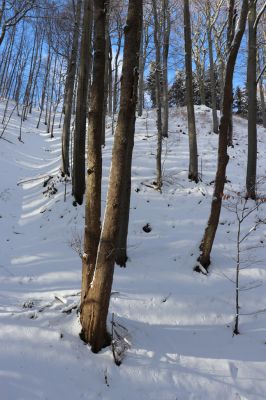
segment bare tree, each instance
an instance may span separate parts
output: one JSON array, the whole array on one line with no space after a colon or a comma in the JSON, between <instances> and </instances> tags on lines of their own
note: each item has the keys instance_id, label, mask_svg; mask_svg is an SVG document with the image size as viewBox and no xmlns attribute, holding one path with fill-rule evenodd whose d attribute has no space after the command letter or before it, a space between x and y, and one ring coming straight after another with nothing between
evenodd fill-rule
<instances>
[{"instance_id":1,"label":"bare tree","mask_svg":"<svg viewBox=\"0 0 266 400\"><path fill-rule=\"evenodd\" d=\"M36 4L36 0L24 0L16 1L2 0L2 4L0 10L0 31L1 29L0 38L0 47L2 43L8 30L18 24Z\"/></svg>"},{"instance_id":2,"label":"bare tree","mask_svg":"<svg viewBox=\"0 0 266 400\"><path fill-rule=\"evenodd\" d=\"M86 131L87 109L88 90L90 69L91 69L91 53L90 49L91 45L92 23L92 6L90 0L84 0L83 21L82 35L81 39L80 60L77 94L76 116L75 121L73 157L72 186L72 193L77 203L82 205L85 189L85 151Z\"/></svg>"},{"instance_id":3,"label":"bare tree","mask_svg":"<svg viewBox=\"0 0 266 400\"><path fill-rule=\"evenodd\" d=\"M170 12L169 0L162 0L162 30L163 30L162 35L163 46L162 47L162 133L163 137L168 137L168 131L169 107L168 102L169 104L168 95L168 63L169 43L171 27Z\"/></svg>"},{"instance_id":4,"label":"bare tree","mask_svg":"<svg viewBox=\"0 0 266 400\"><path fill-rule=\"evenodd\" d=\"M94 272L98 245L100 237L101 221L101 190L102 168L102 153L101 149L102 139L102 130L106 128L102 123L104 111L104 80L106 64L105 62L106 36L106 18L107 10L106 8L107 2L103 0L99 1L94 0L94 37L93 46L94 50L93 71L93 77L91 91L91 97L89 115L88 138L87 170L86 179L86 193L85 216L84 247L84 253L87 257L83 257L82 272L82 283L81 310L83 310L84 301L88 293ZM83 311L81 311L81 318L83 318Z\"/></svg>"},{"instance_id":5,"label":"bare tree","mask_svg":"<svg viewBox=\"0 0 266 400\"><path fill-rule=\"evenodd\" d=\"M160 43L159 38L160 32L160 28L157 9L157 0L152 0L152 5L154 20L154 41L156 58L155 67L155 84L157 115L157 143L156 166L156 171L157 175L156 180L156 184L159 191L162 187L162 163L161 159L162 155L162 142L163 138L162 115L161 87L161 73L162 69L161 60Z\"/></svg>"},{"instance_id":6,"label":"bare tree","mask_svg":"<svg viewBox=\"0 0 266 400\"><path fill-rule=\"evenodd\" d=\"M68 68L65 87L64 112L65 113L63 126L62 137L62 168L61 166L62 175L70 176L69 167L69 155L70 133L71 118L73 101L75 78L76 74L76 70L78 51L79 35L82 3L82 0L77 0L76 6L73 10L74 17L75 21L74 28L72 46L71 53L68 64Z\"/></svg>"},{"instance_id":7,"label":"bare tree","mask_svg":"<svg viewBox=\"0 0 266 400\"><path fill-rule=\"evenodd\" d=\"M110 338L107 332L107 328L106 324L112 285L117 242L119 228L121 196L125 182L125 177L124 173L128 154L128 145L133 151L133 143L137 97L138 68L142 15L142 0L129 0L127 20L125 30L125 39L122 74L120 107L115 135L112 159L112 164L110 173L106 209L97 254L95 271L89 290L84 299L81 315L82 331L81 336L85 342L90 343L92 352L97 352L110 343Z\"/></svg>"},{"instance_id":8,"label":"bare tree","mask_svg":"<svg viewBox=\"0 0 266 400\"><path fill-rule=\"evenodd\" d=\"M257 0L249 0L248 29L248 54L247 77L248 99L248 156L247 165L246 182L247 198L256 199L256 187L257 165L257 76L256 78L257 70L257 28L261 17L266 7L266 1L257 15Z\"/></svg>"},{"instance_id":9,"label":"bare tree","mask_svg":"<svg viewBox=\"0 0 266 400\"><path fill-rule=\"evenodd\" d=\"M192 64L192 51L191 32L190 17L189 0L184 0L184 27L185 49L186 78L186 91L187 113L188 124L189 144L189 169L188 178L198 183L198 159L197 148L196 129L194 109L193 98L193 87Z\"/></svg>"},{"instance_id":10,"label":"bare tree","mask_svg":"<svg viewBox=\"0 0 266 400\"><path fill-rule=\"evenodd\" d=\"M198 271L204 271L206 272L210 263L210 256L218 225L221 209L223 192L226 179L226 169L229 158L227 151L227 145L228 131L230 120L230 112L233 100L232 91L232 84L235 65L239 49L245 29L249 6L248 0L242 0L241 11L237 27L228 56L226 67L222 112L219 131L218 160L213 196L211 205L211 209L207 225L200 247L200 255L198 259L198 264L194 269Z\"/></svg>"}]
</instances>

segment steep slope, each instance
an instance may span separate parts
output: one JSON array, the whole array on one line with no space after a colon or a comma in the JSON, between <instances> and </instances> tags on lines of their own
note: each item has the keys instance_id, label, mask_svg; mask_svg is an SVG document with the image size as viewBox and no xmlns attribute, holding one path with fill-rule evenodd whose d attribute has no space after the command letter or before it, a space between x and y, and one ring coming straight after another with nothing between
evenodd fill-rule
<instances>
[{"instance_id":1,"label":"steep slope","mask_svg":"<svg viewBox=\"0 0 266 400\"><path fill-rule=\"evenodd\" d=\"M163 194L159 193L152 188L155 172L156 134L155 113L150 110L137 120L133 167L131 213L129 233L129 261L126 269L116 269L110 312L110 317L127 350L121 367L115 366L111 349L107 348L98 355L93 355L79 339L80 326L77 313L81 274L81 262L76 252L82 251L83 207L73 207L70 182L63 182L58 173L60 165L60 129L57 122L54 139L50 139L43 126L36 131L37 110L24 122L22 134L23 143L18 141L20 119L13 115L0 143L0 237L1 249L0 272L0 366L1 398L7 400L66 399L189 400L196 399L264 399L266 390L265 374L266 362L266 299L265 292L266 276L265 253L266 229L264 225L250 236L247 245L254 248L241 254L244 268L241 272L241 286L244 290L240 294L241 312L240 323L241 335L233 337L235 256L236 248L236 217L228 208L229 200L225 200L220 224L212 256L212 265L208 277L193 272L199 245L208 216L215 172L217 149L217 136L211 133L211 114L209 109L196 106L199 158L202 181L197 185L187 181L188 141L185 110L171 110L169 139L164 143L164 159ZM226 194L230 194L230 203L237 201L239 195L232 193L243 189L245 174L247 134L247 122L235 117L235 147L230 150L231 159L228 170ZM105 199L113 138L108 128L104 159L103 199ZM265 130L259 127L259 176L266 177L265 146ZM247 233L256 217L256 211L245 224L242 231ZM142 228L149 223L151 231L146 233ZM265 204L258 213L265 218Z\"/></svg>"}]
</instances>

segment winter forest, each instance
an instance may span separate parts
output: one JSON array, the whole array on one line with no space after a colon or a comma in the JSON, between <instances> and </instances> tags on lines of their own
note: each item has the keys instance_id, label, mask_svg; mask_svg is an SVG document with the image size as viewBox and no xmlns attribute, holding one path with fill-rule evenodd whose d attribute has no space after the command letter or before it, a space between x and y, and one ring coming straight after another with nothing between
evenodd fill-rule
<instances>
[{"instance_id":1,"label":"winter forest","mask_svg":"<svg viewBox=\"0 0 266 400\"><path fill-rule=\"evenodd\" d=\"M266 396L266 56L266 0L30 0L0 0L0 365L1 400L97 400L264 400Z\"/></svg>"}]
</instances>

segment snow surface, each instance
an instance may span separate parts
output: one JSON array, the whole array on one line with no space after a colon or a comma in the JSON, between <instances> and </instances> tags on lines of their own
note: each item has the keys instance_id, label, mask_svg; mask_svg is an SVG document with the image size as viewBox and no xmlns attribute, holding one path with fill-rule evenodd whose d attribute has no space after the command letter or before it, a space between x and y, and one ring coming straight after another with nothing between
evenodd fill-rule
<instances>
[{"instance_id":1,"label":"snow surface","mask_svg":"<svg viewBox=\"0 0 266 400\"><path fill-rule=\"evenodd\" d=\"M205 107L196 107L199 159L202 181L198 184L187 181L188 145L186 114L184 109L171 109L171 115L169 139L164 141L163 161L164 167L162 194L150 187L155 177L156 130L155 111L144 112L143 117L137 119L133 168L131 214L129 233L129 261L126 269L116 268L110 307L109 323L113 312L116 326L128 347L121 367L115 366L111 348L107 348L96 355L79 339L80 325L77 313L81 278L81 260L72 247L77 247L79 252L84 220L84 207L73 207L69 181L66 187L66 201L64 201L65 182L60 181L58 173L60 165L60 130L56 124L55 137L51 140L44 125L36 129L38 114L36 110L23 125L22 143L17 140L20 122L18 117L13 115L6 130L0 143L0 239L1 247L0 270L0 400L76 399L129 400L257 400L266 398L266 274L265 255L266 229L265 224L253 232L246 243L246 251L241 253L243 270L240 275L241 290L240 295L241 314L240 319L240 335L233 337L235 287L236 216L224 206L212 256L212 263L208 277L192 271L199 253L198 247L203 234L210 208L217 155L217 135L211 133L211 111ZM244 185L247 150L247 122L235 116L235 147L230 150L231 161L228 167L226 193L242 189ZM103 210L104 205L113 139L109 127L104 151ZM266 176L265 145L266 130L259 128L258 172L260 177ZM248 232L257 215L257 211L243 224L243 232ZM148 223L152 227L151 233L147 233L141 228ZM55 177L43 188L44 180L51 174ZM261 205L260 215L265 217L265 205ZM51 183L58 191L52 195ZM2 100L0 110L2 115L5 104ZM44 193L50 186L50 194Z\"/></svg>"}]
</instances>

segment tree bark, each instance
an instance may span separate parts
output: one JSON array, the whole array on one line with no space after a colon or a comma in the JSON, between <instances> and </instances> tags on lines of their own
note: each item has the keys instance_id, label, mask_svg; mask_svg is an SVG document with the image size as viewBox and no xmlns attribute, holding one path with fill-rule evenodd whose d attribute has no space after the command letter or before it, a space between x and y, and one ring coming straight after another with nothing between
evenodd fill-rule
<instances>
[{"instance_id":1,"label":"tree bark","mask_svg":"<svg viewBox=\"0 0 266 400\"><path fill-rule=\"evenodd\" d=\"M142 16L142 0L129 0L127 21L125 28L125 38L121 90L121 100L117 126L115 135L106 207L104 221L97 253L96 267L90 289L84 301L82 312L82 331L81 336L85 342L90 343L92 352L98 352L106 345L110 343L108 336L106 324L112 285L118 233L119 227L120 208L122 191L125 184L124 174L126 163L127 149L128 145L132 143L132 138L134 135L134 124L137 98L138 64Z\"/></svg>"},{"instance_id":2,"label":"tree bark","mask_svg":"<svg viewBox=\"0 0 266 400\"><path fill-rule=\"evenodd\" d=\"M240 45L245 29L248 11L248 0L243 0L241 10L238 29L235 35L230 49L226 66L225 81L223 97L223 101L222 114L220 122L218 152L218 161L215 182L210 214L203 238L200 247L201 252L198 261L201 264L194 269L201 272L200 266L203 266L207 270L210 264L210 256L217 229L221 210L222 200L226 175L226 169L229 158L227 151L227 137L230 120L230 111L232 107L233 98L232 93L232 84L235 65Z\"/></svg>"},{"instance_id":3,"label":"tree bark","mask_svg":"<svg viewBox=\"0 0 266 400\"><path fill-rule=\"evenodd\" d=\"M169 0L163 0L163 40L162 63L163 71L162 76L163 80L162 91L162 133L163 137L168 137L168 121L169 117L168 92L168 61L169 45L170 31L171 27L170 25L170 21Z\"/></svg>"},{"instance_id":4,"label":"tree bark","mask_svg":"<svg viewBox=\"0 0 266 400\"><path fill-rule=\"evenodd\" d=\"M81 321L83 318L83 310L84 300L88 293L94 272L101 227L101 190L102 168L102 153L101 149L102 131L104 128L102 122L102 117L104 110L104 80L106 63L105 58L106 38L105 34L106 24L106 0L94 0L94 44L93 77L91 89L91 97L89 115L88 138L87 170L86 179L86 193L85 216L84 247L84 254L82 266L82 283L81 306Z\"/></svg>"},{"instance_id":5,"label":"tree bark","mask_svg":"<svg viewBox=\"0 0 266 400\"><path fill-rule=\"evenodd\" d=\"M235 0L229 0L228 24L227 33L227 54L230 50L230 49L234 36L235 32L236 14L235 4ZM231 107L230 118L228 133L228 146L233 146L233 111Z\"/></svg>"},{"instance_id":6,"label":"tree bark","mask_svg":"<svg viewBox=\"0 0 266 400\"><path fill-rule=\"evenodd\" d=\"M262 77L259 82L260 98L261 103L262 119L263 127L266 128L266 114L265 97L264 93L265 89L264 87Z\"/></svg>"},{"instance_id":7,"label":"tree bark","mask_svg":"<svg viewBox=\"0 0 266 400\"><path fill-rule=\"evenodd\" d=\"M38 122L36 127L38 130L40 123L44 107L46 93L48 84L49 76L51 65L51 47L49 42L48 54L47 59L46 69L45 72L45 76L43 84L41 97L40 112Z\"/></svg>"},{"instance_id":8,"label":"tree bark","mask_svg":"<svg viewBox=\"0 0 266 400\"><path fill-rule=\"evenodd\" d=\"M139 59L139 76L138 95L138 115L139 117L142 116L143 110L144 89L144 42L144 29L142 29L141 36L140 52Z\"/></svg>"},{"instance_id":9,"label":"tree bark","mask_svg":"<svg viewBox=\"0 0 266 400\"><path fill-rule=\"evenodd\" d=\"M74 29L72 46L71 53L69 61L67 78L66 79L66 89L64 105L64 113L65 113L63 126L62 137L62 162L61 171L63 176L67 175L68 176L70 175L69 166L69 155L70 133L71 118L74 89L77 61L78 52L79 34L82 4L82 0L78 0L75 12L75 24Z\"/></svg>"},{"instance_id":10,"label":"tree bark","mask_svg":"<svg viewBox=\"0 0 266 400\"><path fill-rule=\"evenodd\" d=\"M105 61L104 59L105 64L104 85L104 98L102 118L102 137L101 142L102 140L102 146L105 146L105 136L106 120L107 108L108 104L109 84L109 55L112 53L110 36L109 32L110 28L110 0L107 0L106 5L106 13L105 34Z\"/></svg>"},{"instance_id":11,"label":"tree bark","mask_svg":"<svg viewBox=\"0 0 266 400\"><path fill-rule=\"evenodd\" d=\"M157 9L157 5L156 0L152 0L153 13L154 17L154 41L156 54L155 75L155 91L156 95L157 117L157 143L156 166L156 171L157 175L156 180L157 189L161 192L162 184L162 164L161 160L162 152L162 141L163 137L162 124L162 113L161 90L161 59L159 39L159 23Z\"/></svg>"},{"instance_id":12,"label":"tree bark","mask_svg":"<svg viewBox=\"0 0 266 400\"><path fill-rule=\"evenodd\" d=\"M73 161L72 184L72 193L77 203L82 205L85 189L85 151L86 131L87 107L89 77L91 62L91 51L90 53L92 25L92 15L91 0L84 0L84 5L83 24L80 55L80 63L77 94L76 119L73 144Z\"/></svg>"},{"instance_id":13,"label":"tree bark","mask_svg":"<svg viewBox=\"0 0 266 400\"><path fill-rule=\"evenodd\" d=\"M192 53L191 30L190 19L189 0L184 0L184 27L185 49L185 55L186 77L186 91L187 113L188 124L189 146L189 169L188 178L198 183L198 159L197 148L196 129L194 108L193 99L193 88L192 65Z\"/></svg>"},{"instance_id":14,"label":"tree bark","mask_svg":"<svg viewBox=\"0 0 266 400\"><path fill-rule=\"evenodd\" d=\"M255 24L256 18L256 0L250 0L249 3L248 26L248 55L247 78L248 104L248 158L247 162L246 185L246 194L248 198L255 199L256 197L256 180L257 158L257 86L256 82L257 64L257 45Z\"/></svg>"},{"instance_id":15,"label":"tree bark","mask_svg":"<svg viewBox=\"0 0 266 400\"><path fill-rule=\"evenodd\" d=\"M213 131L214 133L218 133L219 128L218 127L218 119L217 112L216 97L215 82L214 67L213 52L212 31L210 27L208 25L207 30L208 50L209 54L210 72L211 95L212 112L213 124Z\"/></svg>"}]
</instances>

